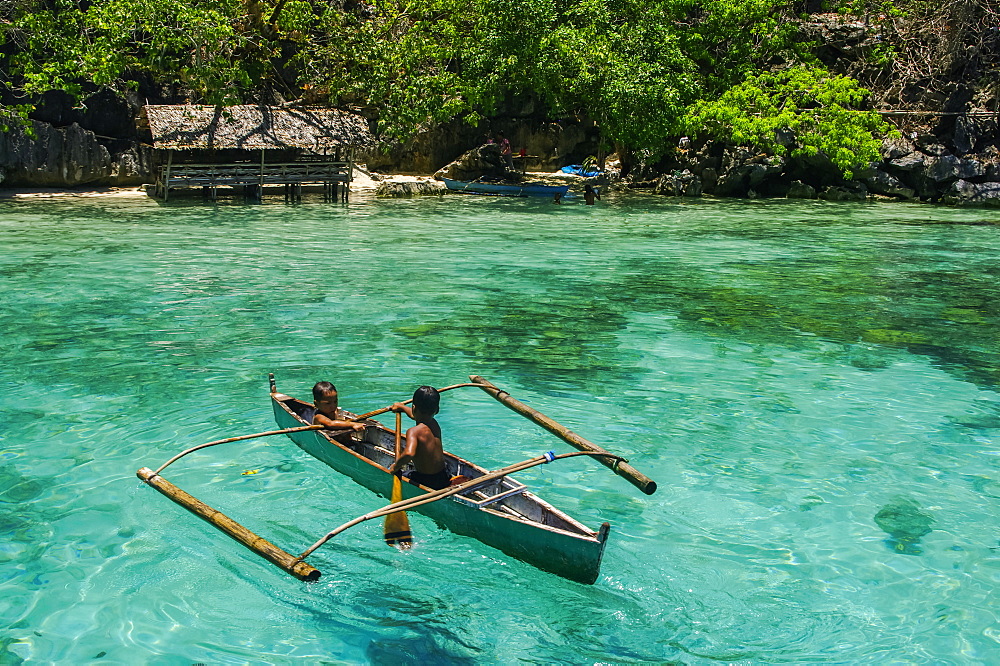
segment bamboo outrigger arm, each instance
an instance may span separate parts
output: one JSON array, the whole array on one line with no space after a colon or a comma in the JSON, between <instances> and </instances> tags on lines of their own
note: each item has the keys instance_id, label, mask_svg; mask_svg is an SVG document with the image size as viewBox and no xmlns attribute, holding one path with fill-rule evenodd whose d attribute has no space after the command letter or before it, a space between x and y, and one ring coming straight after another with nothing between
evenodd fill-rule
<instances>
[{"instance_id":1,"label":"bamboo outrigger arm","mask_svg":"<svg viewBox=\"0 0 1000 666\"><path fill-rule=\"evenodd\" d=\"M321 572L266 540L215 509L187 493L148 468L144 467L137 471L137 476L159 492L204 520L246 547L302 581L315 581L320 577Z\"/></svg>"},{"instance_id":2,"label":"bamboo outrigger arm","mask_svg":"<svg viewBox=\"0 0 1000 666\"><path fill-rule=\"evenodd\" d=\"M598 460L617 474L627 480L647 495L653 494L657 488L657 483L641 473L618 456L613 456L597 445L585 439L557 422L534 409L515 399L506 391L501 389L479 375L470 375L470 380L484 391L509 408L534 422L579 450L591 452L595 454L608 454L608 457L597 455Z\"/></svg>"}]
</instances>

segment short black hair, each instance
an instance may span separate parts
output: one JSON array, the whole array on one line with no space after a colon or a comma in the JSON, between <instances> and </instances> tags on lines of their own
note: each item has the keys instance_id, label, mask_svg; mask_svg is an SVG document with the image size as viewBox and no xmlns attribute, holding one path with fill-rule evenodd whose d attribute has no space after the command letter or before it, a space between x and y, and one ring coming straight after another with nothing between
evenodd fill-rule
<instances>
[{"instance_id":1,"label":"short black hair","mask_svg":"<svg viewBox=\"0 0 1000 666\"><path fill-rule=\"evenodd\" d=\"M327 381L320 381L315 384L312 390L314 401L318 400L323 397L330 395L332 393L337 393L336 387L331 383Z\"/></svg>"},{"instance_id":2,"label":"short black hair","mask_svg":"<svg viewBox=\"0 0 1000 666\"><path fill-rule=\"evenodd\" d=\"M424 385L420 387L414 392L412 402L414 407L425 413L432 415L437 414L439 410L440 395L436 388Z\"/></svg>"}]
</instances>

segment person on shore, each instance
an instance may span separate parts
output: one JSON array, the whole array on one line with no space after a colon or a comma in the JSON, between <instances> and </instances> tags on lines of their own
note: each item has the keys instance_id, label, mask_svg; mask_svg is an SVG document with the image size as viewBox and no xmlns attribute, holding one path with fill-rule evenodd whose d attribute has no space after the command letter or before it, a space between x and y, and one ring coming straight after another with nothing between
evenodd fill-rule
<instances>
[{"instance_id":1,"label":"person on shore","mask_svg":"<svg viewBox=\"0 0 1000 666\"><path fill-rule=\"evenodd\" d=\"M365 430L366 426L362 423L354 421L347 421L340 418L338 411L339 394L335 386L327 381L319 381L312 388L315 408L311 421L315 425L323 425L328 429L352 430L358 432Z\"/></svg>"},{"instance_id":2,"label":"person on shore","mask_svg":"<svg viewBox=\"0 0 1000 666\"><path fill-rule=\"evenodd\" d=\"M509 140L505 138L502 132L496 132L495 142L499 147L501 156L505 164L510 170L514 170L512 155L512 149Z\"/></svg>"},{"instance_id":3,"label":"person on shore","mask_svg":"<svg viewBox=\"0 0 1000 666\"><path fill-rule=\"evenodd\" d=\"M440 427L434 417L439 411L440 394L437 390L429 386L421 386L414 393L411 407L397 402L390 407L392 412L405 414L417 423L405 433L405 443L399 457L389 468L390 473L399 475L405 465L412 462L415 469L407 478L411 481L436 490L448 487L451 481L451 477L446 467Z\"/></svg>"},{"instance_id":4,"label":"person on shore","mask_svg":"<svg viewBox=\"0 0 1000 666\"><path fill-rule=\"evenodd\" d=\"M601 198L599 189L596 189L589 183L584 186L584 195L585 201L587 205L595 205L595 200L600 200Z\"/></svg>"}]
</instances>

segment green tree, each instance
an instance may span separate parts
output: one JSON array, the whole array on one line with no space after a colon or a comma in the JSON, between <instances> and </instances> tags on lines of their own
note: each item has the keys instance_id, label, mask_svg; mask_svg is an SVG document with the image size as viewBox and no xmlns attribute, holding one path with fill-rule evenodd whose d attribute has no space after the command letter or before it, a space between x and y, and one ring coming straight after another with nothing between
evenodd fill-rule
<instances>
[{"instance_id":1,"label":"green tree","mask_svg":"<svg viewBox=\"0 0 1000 666\"><path fill-rule=\"evenodd\" d=\"M702 100L691 106L685 118L685 124L690 134L722 139L737 145L751 145L780 154L789 153L793 156L823 152L850 177L855 168L877 159L881 142L877 137L890 132L887 124L876 112L859 110L868 92L849 77L833 75L817 67L797 67L774 73L764 73L748 76L744 82L731 88L714 100ZM776 139L779 133L791 132L797 144L790 149Z\"/></svg>"}]
</instances>

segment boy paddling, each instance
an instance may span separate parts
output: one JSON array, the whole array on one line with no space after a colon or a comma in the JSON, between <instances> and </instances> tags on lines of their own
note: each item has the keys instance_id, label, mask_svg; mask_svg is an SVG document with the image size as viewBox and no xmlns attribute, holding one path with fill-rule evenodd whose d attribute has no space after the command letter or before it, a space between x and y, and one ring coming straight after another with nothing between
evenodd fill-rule
<instances>
[{"instance_id":1,"label":"boy paddling","mask_svg":"<svg viewBox=\"0 0 1000 666\"><path fill-rule=\"evenodd\" d=\"M394 403L391 408L392 412L405 414L417 423L406 431L405 444L399 457L388 470L393 474L399 474L405 465L412 462L416 470L407 477L411 481L437 490L448 487L450 483L450 475L446 468L440 427L434 417L439 411L440 394L437 390L429 386L422 386L414 392L411 407L400 403Z\"/></svg>"}]
</instances>

